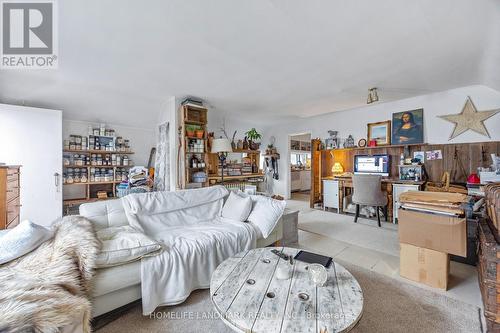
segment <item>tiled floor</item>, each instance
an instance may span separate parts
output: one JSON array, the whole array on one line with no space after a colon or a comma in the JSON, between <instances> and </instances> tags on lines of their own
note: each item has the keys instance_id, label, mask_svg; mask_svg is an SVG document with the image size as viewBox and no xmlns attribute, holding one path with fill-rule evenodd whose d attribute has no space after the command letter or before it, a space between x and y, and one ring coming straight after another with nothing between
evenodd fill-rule
<instances>
[{"instance_id":1,"label":"tiled floor","mask_svg":"<svg viewBox=\"0 0 500 333\"><path fill-rule=\"evenodd\" d=\"M448 292L435 289L410 281L399 276L399 256L381 252L376 250L360 246L324 235L317 232L311 232L299 230L299 241L297 246L304 249L328 255L341 262L347 262L388 276L397 279L401 279L412 284L444 294L448 296L482 308L481 299L478 283L476 267L455 262L451 262L451 274ZM296 209L300 211L299 218L299 225L302 217L304 220L304 215L313 211L309 207L308 196L300 195L292 195L292 200L287 201L287 206L292 209ZM345 223L353 223L351 217L346 217ZM336 213L324 212L320 214L328 214L322 217L326 218L332 214ZM366 226L367 233L371 231L373 227Z\"/></svg>"}]
</instances>

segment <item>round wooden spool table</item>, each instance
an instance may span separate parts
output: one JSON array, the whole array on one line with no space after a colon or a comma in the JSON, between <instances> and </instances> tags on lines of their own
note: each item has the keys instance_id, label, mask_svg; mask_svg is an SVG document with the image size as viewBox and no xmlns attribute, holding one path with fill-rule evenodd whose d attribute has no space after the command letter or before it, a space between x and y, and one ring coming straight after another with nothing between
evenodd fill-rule
<instances>
[{"instance_id":1,"label":"round wooden spool table","mask_svg":"<svg viewBox=\"0 0 500 333\"><path fill-rule=\"evenodd\" d=\"M314 332L321 333L346 332L352 329L359 320L363 311L363 293L357 280L342 266L333 262L327 270L328 276L327 282L321 287L316 287L310 279L307 268L309 264L295 260L293 265L272 253L273 249L283 250L285 254L294 256L300 250L289 248L260 248L242 252L222 263L212 275L210 290L212 302L221 319L236 332L264 332L268 333L281 332ZM284 264L291 269L292 278L282 281L276 277L276 272Z\"/></svg>"}]
</instances>

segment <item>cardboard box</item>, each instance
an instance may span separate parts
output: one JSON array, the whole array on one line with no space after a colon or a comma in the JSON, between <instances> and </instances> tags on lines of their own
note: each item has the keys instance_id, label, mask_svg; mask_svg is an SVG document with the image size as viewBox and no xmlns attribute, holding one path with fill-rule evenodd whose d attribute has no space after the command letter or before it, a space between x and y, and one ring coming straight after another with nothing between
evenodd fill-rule
<instances>
[{"instance_id":1,"label":"cardboard box","mask_svg":"<svg viewBox=\"0 0 500 333\"><path fill-rule=\"evenodd\" d=\"M399 237L400 243L405 243L437 251L456 255L466 257L467 253L466 219L443 215L432 214L399 209L398 211Z\"/></svg>"},{"instance_id":2,"label":"cardboard box","mask_svg":"<svg viewBox=\"0 0 500 333\"><path fill-rule=\"evenodd\" d=\"M447 290L450 262L448 254L441 252L419 247L404 243L400 243L400 275L405 278L428 285L432 287Z\"/></svg>"}]
</instances>

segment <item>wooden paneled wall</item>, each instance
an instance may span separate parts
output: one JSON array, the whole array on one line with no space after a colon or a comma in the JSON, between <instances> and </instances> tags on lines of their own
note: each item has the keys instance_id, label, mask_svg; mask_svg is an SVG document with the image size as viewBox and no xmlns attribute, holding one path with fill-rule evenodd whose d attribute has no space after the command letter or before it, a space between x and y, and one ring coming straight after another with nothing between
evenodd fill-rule
<instances>
[{"instance_id":1,"label":"wooden paneled wall","mask_svg":"<svg viewBox=\"0 0 500 333\"><path fill-rule=\"evenodd\" d=\"M490 153L500 155L500 142L496 141L492 142L449 144L423 145L413 145L408 147L411 157L414 151L424 151L441 150L443 158L438 160L425 160L424 164L430 181L439 181L443 173L446 171L450 172L451 182L458 183L465 183L468 175L473 172L476 172L478 167L489 167L491 163ZM325 150L321 150L321 177L332 176L331 168L335 162L340 162L344 168L344 172L353 172L353 163L355 155L389 154L391 159L390 163L391 167L390 174L391 177L398 177L398 167L401 153L405 150L403 146L390 146L386 147Z\"/></svg>"}]
</instances>

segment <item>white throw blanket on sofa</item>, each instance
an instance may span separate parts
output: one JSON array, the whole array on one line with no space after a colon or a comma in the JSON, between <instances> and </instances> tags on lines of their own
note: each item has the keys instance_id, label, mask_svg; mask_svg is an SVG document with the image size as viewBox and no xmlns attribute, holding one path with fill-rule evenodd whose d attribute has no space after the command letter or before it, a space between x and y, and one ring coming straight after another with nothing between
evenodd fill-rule
<instances>
[{"instance_id":1,"label":"white throw blanket on sofa","mask_svg":"<svg viewBox=\"0 0 500 333\"><path fill-rule=\"evenodd\" d=\"M141 230L151 237L164 244L166 250L158 256L141 259L141 277L143 314L146 315L154 311L159 305L172 305L181 303L196 289L209 288L211 275L218 265L228 258L242 251L256 248L257 232L251 224L224 219L220 217L224 197L229 192L221 186L217 186L195 191L159 192L127 196L121 199L129 221L132 226Z\"/></svg>"}]
</instances>

